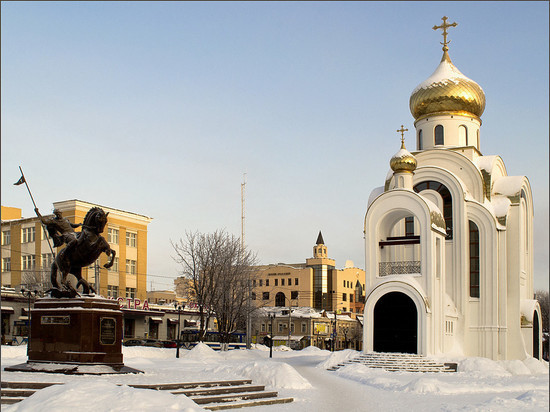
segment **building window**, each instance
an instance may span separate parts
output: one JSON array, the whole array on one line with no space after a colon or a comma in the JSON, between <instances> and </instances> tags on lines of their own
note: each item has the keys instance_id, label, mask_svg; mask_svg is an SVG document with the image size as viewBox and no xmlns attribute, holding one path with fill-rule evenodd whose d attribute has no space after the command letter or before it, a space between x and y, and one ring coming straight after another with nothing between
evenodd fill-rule
<instances>
[{"instance_id":1,"label":"building window","mask_svg":"<svg viewBox=\"0 0 550 412\"><path fill-rule=\"evenodd\" d=\"M108 231L108 243L114 244L118 244L119 240L119 230L117 229L109 228Z\"/></svg>"},{"instance_id":2,"label":"building window","mask_svg":"<svg viewBox=\"0 0 550 412\"><path fill-rule=\"evenodd\" d=\"M263 285L263 279L259 279L259 286L262 287Z\"/></svg>"},{"instance_id":3,"label":"building window","mask_svg":"<svg viewBox=\"0 0 550 412\"><path fill-rule=\"evenodd\" d=\"M11 271L11 258L9 257L5 257L7 258L2 258L2 272L6 272Z\"/></svg>"},{"instance_id":4,"label":"building window","mask_svg":"<svg viewBox=\"0 0 550 412\"><path fill-rule=\"evenodd\" d=\"M252 282L254 288L255 286L256 288L256 282L255 278Z\"/></svg>"},{"instance_id":5,"label":"building window","mask_svg":"<svg viewBox=\"0 0 550 412\"><path fill-rule=\"evenodd\" d=\"M265 286L269 286L269 279L266 279L266 281Z\"/></svg>"},{"instance_id":6,"label":"building window","mask_svg":"<svg viewBox=\"0 0 550 412\"><path fill-rule=\"evenodd\" d=\"M25 255L27 256L22 256L22 270L28 270L35 269L36 260L34 255Z\"/></svg>"},{"instance_id":7,"label":"building window","mask_svg":"<svg viewBox=\"0 0 550 412\"><path fill-rule=\"evenodd\" d=\"M137 234L135 233L130 232L126 232L126 246L131 247L136 247L137 243Z\"/></svg>"},{"instance_id":8,"label":"building window","mask_svg":"<svg viewBox=\"0 0 550 412\"><path fill-rule=\"evenodd\" d=\"M307 323L303 322L301 324L301 332L303 333L307 333Z\"/></svg>"},{"instance_id":9,"label":"building window","mask_svg":"<svg viewBox=\"0 0 550 412\"><path fill-rule=\"evenodd\" d=\"M285 306L285 302L286 298L284 293L280 292L276 294L275 299L275 306Z\"/></svg>"},{"instance_id":10,"label":"building window","mask_svg":"<svg viewBox=\"0 0 550 412\"><path fill-rule=\"evenodd\" d=\"M343 280L343 287L346 287L346 282L347 281Z\"/></svg>"},{"instance_id":11,"label":"building window","mask_svg":"<svg viewBox=\"0 0 550 412\"><path fill-rule=\"evenodd\" d=\"M444 145L444 129L442 125L437 125L435 128L435 145Z\"/></svg>"},{"instance_id":12,"label":"building window","mask_svg":"<svg viewBox=\"0 0 550 412\"><path fill-rule=\"evenodd\" d=\"M265 332L266 331L266 327L265 323L262 323L261 326L261 332Z\"/></svg>"},{"instance_id":13,"label":"building window","mask_svg":"<svg viewBox=\"0 0 550 412\"><path fill-rule=\"evenodd\" d=\"M278 279L275 279L274 282L275 282L275 286L278 286Z\"/></svg>"},{"instance_id":14,"label":"building window","mask_svg":"<svg viewBox=\"0 0 550 412\"><path fill-rule=\"evenodd\" d=\"M11 242L11 234L10 230L5 230L7 231L2 231L2 235L1 244L4 245L9 245Z\"/></svg>"},{"instance_id":15,"label":"building window","mask_svg":"<svg viewBox=\"0 0 550 412\"><path fill-rule=\"evenodd\" d=\"M256 294L255 292L251 292L251 298L252 300L256 300Z\"/></svg>"},{"instance_id":16,"label":"building window","mask_svg":"<svg viewBox=\"0 0 550 412\"><path fill-rule=\"evenodd\" d=\"M135 299L136 292L136 288L128 288L127 286L126 291L126 298L130 298Z\"/></svg>"},{"instance_id":17,"label":"building window","mask_svg":"<svg viewBox=\"0 0 550 412\"><path fill-rule=\"evenodd\" d=\"M268 300L270 299L270 295L269 292L263 292L262 297L263 300Z\"/></svg>"},{"instance_id":18,"label":"building window","mask_svg":"<svg viewBox=\"0 0 550 412\"><path fill-rule=\"evenodd\" d=\"M468 134L466 126L462 125L460 125L458 129L459 134L458 132L459 144L461 146L468 146Z\"/></svg>"},{"instance_id":19,"label":"building window","mask_svg":"<svg viewBox=\"0 0 550 412\"><path fill-rule=\"evenodd\" d=\"M293 300L298 299L298 291L291 291L291 299Z\"/></svg>"},{"instance_id":20,"label":"building window","mask_svg":"<svg viewBox=\"0 0 550 412\"><path fill-rule=\"evenodd\" d=\"M414 217L406 217L405 220L405 236L414 236Z\"/></svg>"},{"instance_id":21,"label":"building window","mask_svg":"<svg viewBox=\"0 0 550 412\"><path fill-rule=\"evenodd\" d=\"M283 279L285 278L281 279L281 286L285 286L285 279Z\"/></svg>"},{"instance_id":22,"label":"building window","mask_svg":"<svg viewBox=\"0 0 550 412\"><path fill-rule=\"evenodd\" d=\"M423 150L423 136L422 129L420 129L418 133L418 150Z\"/></svg>"},{"instance_id":23,"label":"building window","mask_svg":"<svg viewBox=\"0 0 550 412\"><path fill-rule=\"evenodd\" d=\"M115 257L113 263L113 264L108 270L108 271L113 272L118 272L119 270L119 258L117 257Z\"/></svg>"},{"instance_id":24,"label":"building window","mask_svg":"<svg viewBox=\"0 0 550 412\"><path fill-rule=\"evenodd\" d=\"M108 295L108 297L114 298L118 298L118 286L108 285L108 291L107 289Z\"/></svg>"},{"instance_id":25,"label":"building window","mask_svg":"<svg viewBox=\"0 0 550 412\"><path fill-rule=\"evenodd\" d=\"M46 253L41 255L42 259L42 268L50 268L53 262L53 254L51 253Z\"/></svg>"},{"instance_id":26,"label":"building window","mask_svg":"<svg viewBox=\"0 0 550 412\"><path fill-rule=\"evenodd\" d=\"M134 260L128 260L127 258L126 263L126 273L129 274L136 274L136 261Z\"/></svg>"},{"instance_id":27,"label":"building window","mask_svg":"<svg viewBox=\"0 0 550 412\"><path fill-rule=\"evenodd\" d=\"M469 221L469 255L470 288L470 297L479 298L480 296L479 285L480 287L480 254L479 235L479 231L477 226L473 221Z\"/></svg>"},{"instance_id":28,"label":"building window","mask_svg":"<svg viewBox=\"0 0 550 412\"><path fill-rule=\"evenodd\" d=\"M283 332L287 325L283 323L278 323L278 332Z\"/></svg>"},{"instance_id":29,"label":"building window","mask_svg":"<svg viewBox=\"0 0 550 412\"><path fill-rule=\"evenodd\" d=\"M443 212L445 223L447 233L446 238L448 240L453 238L452 198L452 196L450 192L446 186L436 181L424 181L414 186L414 191L418 193L422 192L423 190L430 189L435 191L439 193L443 200Z\"/></svg>"},{"instance_id":30,"label":"building window","mask_svg":"<svg viewBox=\"0 0 550 412\"><path fill-rule=\"evenodd\" d=\"M353 303L354 299L353 298L354 296L351 292L350 295L350 303Z\"/></svg>"},{"instance_id":31,"label":"building window","mask_svg":"<svg viewBox=\"0 0 550 412\"><path fill-rule=\"evenodd\" d=\"M35 229L34 227L30 227L28 228L22 228L22 235L21 242L23 243L34 242L35 240Z\"/></svg>"},{"instance_id":32,"label":"building window","mask_svg":"<svg viewBox=\"0 0 550 412\"><path fill-rule=\"evenodd\" d=\"M296 285L300 284L298 282L298 278L295 278L295 285Z\"/></svg>"},{"instance_id":33,"label":"building window","mask_svg":"<svg viewBox=\"0 0 550 412\"><path fill-rule=\"evenodd\" d=\"M348 294L344 293L342 295L342 301L347 301L347 295Z\"/></svg>"}]
</instances>

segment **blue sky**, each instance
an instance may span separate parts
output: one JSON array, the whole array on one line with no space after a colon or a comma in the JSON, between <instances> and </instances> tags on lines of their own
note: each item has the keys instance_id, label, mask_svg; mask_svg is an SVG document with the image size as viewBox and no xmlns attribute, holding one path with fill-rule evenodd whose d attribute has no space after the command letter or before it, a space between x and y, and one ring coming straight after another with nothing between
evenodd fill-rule
<instances>
[{"instance_id":1,"label":"blue sky","mask_svg":"<svg viewBox=\"0 0 550 412\"><path fill-rule=\"evenodd\" d=\"M221 228L240 236L240 185L246 172L246 244L257 253L261 263L299 263L310 257L319 229L338 268L349 258L364 268L363 222L370 190L383 185L391 157L399 148L399 125L414 129L408 106L411 91L431 74L440 61L442 35L432 29L446 15L459 26L449 30L451 58L460 71L483 87L487 100L480 137L483 155L502 155L509 175L527 175L533 187L535 203L535 288L548 288L548 59L548 2L1 2L1 13L2 205L22 208L24 217L34 215L26 189L12 185L19 177L18 165L22 166L41 211L51 211L53 201L79 199L150 216L148 270L154 289L170 288L178 270L169 241L182 237L186 230L209 232ZM407 147L414 150L414 133L405 134Z\"/></svg>"}]
</instances>

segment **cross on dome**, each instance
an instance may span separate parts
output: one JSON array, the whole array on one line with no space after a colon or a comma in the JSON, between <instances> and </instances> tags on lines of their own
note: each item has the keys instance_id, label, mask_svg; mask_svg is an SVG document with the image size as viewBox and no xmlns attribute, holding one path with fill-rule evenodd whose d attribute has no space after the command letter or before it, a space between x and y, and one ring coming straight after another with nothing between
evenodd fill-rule
<instances>
[{"instance_id":1,"label":"cross on dome","mask_svg":"<svg viewBox=\"0 0 550 412\"><path fill-rule=\"evenodd\" d=\"M404 145L404 132L409 130L403 127L405 126L401 125L401 129L398 129L397 132L400 133L401 133L401 138L402 148Z\"/></svg>"},{"instance_id":2,"label":"cross on dome","mask_svg":"<svg viewBox=\"0 0 550 412\"><path fill-rule=\"evenodd\" d=\"M444 45L443 46L442 50L444 51L448 51L449 50L447 46L451 41L447 41L447 28L452 27L456 27L458 23L454 22L450 24L447 24L447 21L448 17L446 16L442 16L443 24L439 26L435 25L433 28L433 30L443 29L443 33L442 34L444 38L444 42L440 44Z\"/></svg>"}]
</instances>

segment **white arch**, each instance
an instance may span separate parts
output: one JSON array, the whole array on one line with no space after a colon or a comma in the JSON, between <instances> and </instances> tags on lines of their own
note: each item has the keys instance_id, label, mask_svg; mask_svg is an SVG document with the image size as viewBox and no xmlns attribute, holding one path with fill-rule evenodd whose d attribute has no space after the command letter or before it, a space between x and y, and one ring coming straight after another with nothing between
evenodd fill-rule
<instances>
[{"instance_id":1,"label":"white arch","mask_svg":"<svg viewBox=\"0 0 550 412\"><path fill-rule=\"evenodd\" d=\"M428 326L427 317L432 313L426 303L427 301L426 295L419 284L412 278L404 276L397 277L393 277L378 285L367 295L366 299L364 315L364 325L363 338L364 344L363 351L368 352L373 351L374 337L374 309L379 299L386 294L392 292L401 292L410 298L415 304L417 311L417 326L418 330L417 337L417 352L424 355L428 354L427 340Z\"/></svg>"}]
</instances>

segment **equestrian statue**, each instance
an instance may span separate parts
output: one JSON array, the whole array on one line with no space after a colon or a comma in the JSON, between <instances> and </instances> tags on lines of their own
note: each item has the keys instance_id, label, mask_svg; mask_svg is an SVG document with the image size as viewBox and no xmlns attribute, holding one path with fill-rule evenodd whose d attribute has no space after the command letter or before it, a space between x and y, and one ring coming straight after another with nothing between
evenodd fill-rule
<instances>
[{"instance_id":1,"label":"equestrian statue","mask_svg":"<svg viewBox=\"0 0 550 412\"><path fill-rule=\"evenodd\" d=\"M82 277L82 268L94 263L103 252L111 257L104 267L109 268L113 265L116 252L110 248L108 243L101 234L105 228L108 214L98 207L93 207L87 213L82 224L74 224L62 216L60 210L54 209L54 217L43 217L35 207L35 212L45 226L48 233L53 240L56 247L66 244L64 248L58 253L51 267L51 278L52 288L48 291L52 297L62 298L72 298L79 295L77 288L82 285L83 294L96 293L95 289ZM77 278L76 288L72 286L67 278L70 273ZM61 285L56 277L59 270L62 274ZM80 232L73 231L78 227L82 228Z\"/></svg>"}]
</instances>

